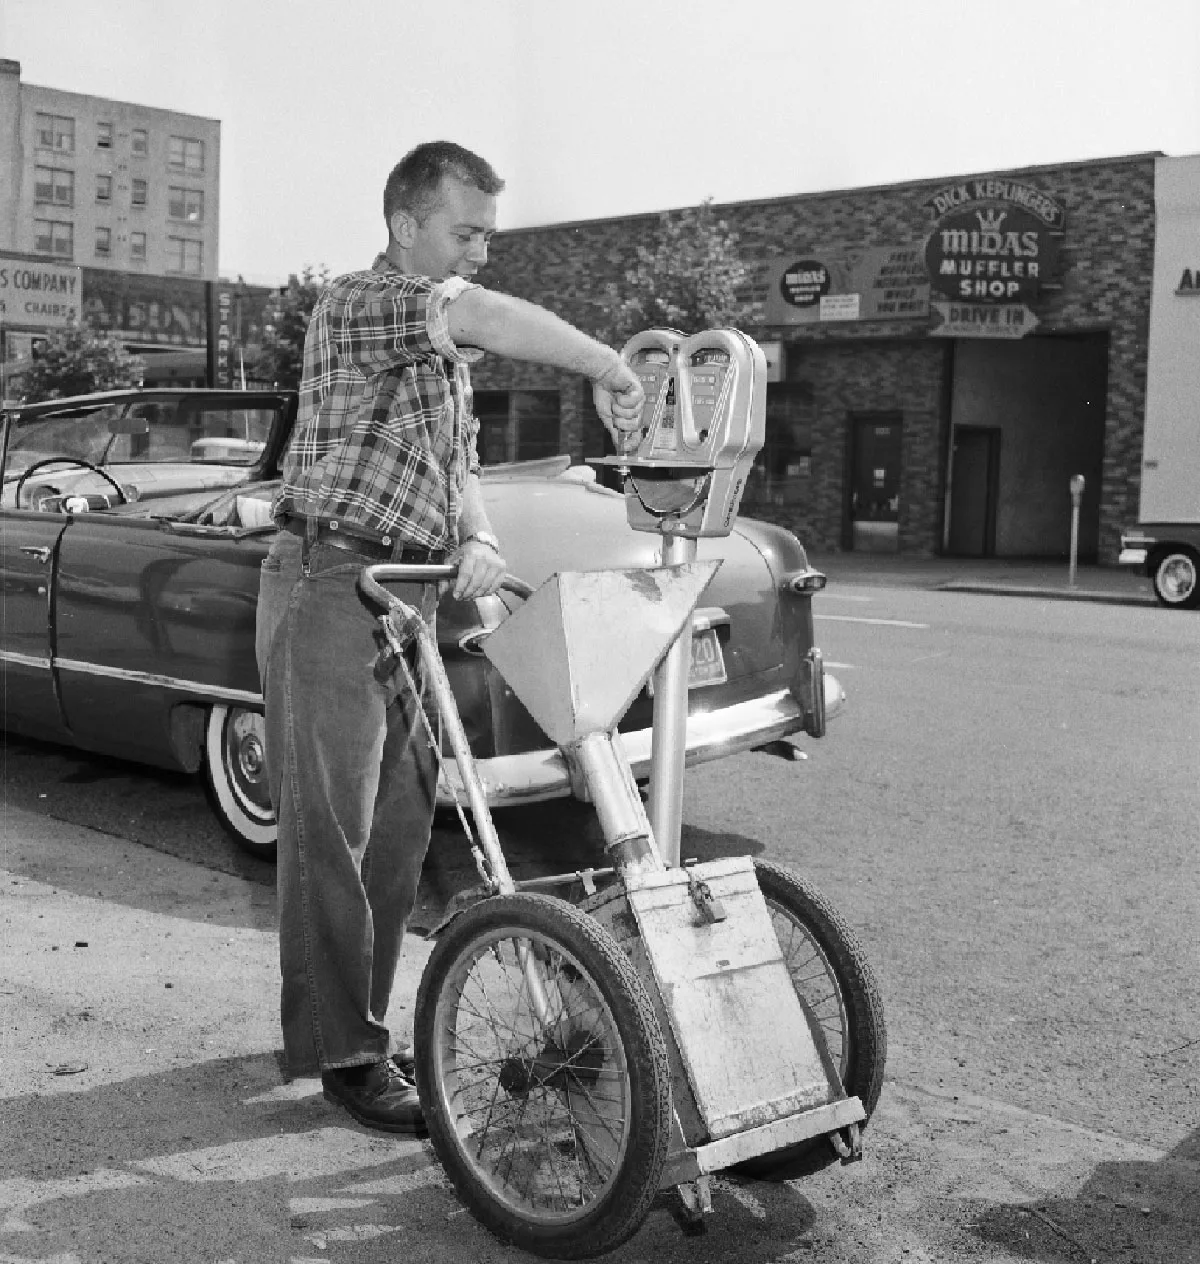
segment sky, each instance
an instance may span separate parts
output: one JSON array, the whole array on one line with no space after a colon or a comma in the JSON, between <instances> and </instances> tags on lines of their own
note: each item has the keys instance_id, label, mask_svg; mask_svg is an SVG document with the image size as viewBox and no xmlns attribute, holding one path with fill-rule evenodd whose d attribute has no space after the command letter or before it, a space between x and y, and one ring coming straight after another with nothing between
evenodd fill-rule
<instances>
[{"instance_id":1,"label":"sky","mask_svg":"<svg viewBox=\"0 0 1200 1264\"><path fill-rule=\"evenodd\" d=\"M388 170L416 143L449 138L485 156L508 184L498 203L501 229L735 201L1158 151L1178 155L1200 152L1200 0L578 0L0 0L0 55L22 63L22 81L220 119L221 127L220 275L275 285L306 266L340 272L365 266L387 242L380 201Z\"/></svg>"}]
</instances>

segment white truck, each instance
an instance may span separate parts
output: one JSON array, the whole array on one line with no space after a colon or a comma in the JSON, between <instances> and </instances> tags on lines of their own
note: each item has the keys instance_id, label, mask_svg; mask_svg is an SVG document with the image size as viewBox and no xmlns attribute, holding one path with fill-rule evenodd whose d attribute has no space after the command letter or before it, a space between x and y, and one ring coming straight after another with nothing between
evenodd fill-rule
<instances>
[{"instance_id":1,"label":"white truck","mask_svg":"<svg viewBox=\"0 0 1200 1264\"><path fill-rule=\"evenodd\" d=\"M1139 568L1152 579L1155 595L1162 604L1177 608L1200 608L1200 159L1200 155L1157 159L1155 179L1156 231L1154 269L1149 332L1146 403L1138 525L1122 534L1119 562Z\"/></svg>"}]
</instances>

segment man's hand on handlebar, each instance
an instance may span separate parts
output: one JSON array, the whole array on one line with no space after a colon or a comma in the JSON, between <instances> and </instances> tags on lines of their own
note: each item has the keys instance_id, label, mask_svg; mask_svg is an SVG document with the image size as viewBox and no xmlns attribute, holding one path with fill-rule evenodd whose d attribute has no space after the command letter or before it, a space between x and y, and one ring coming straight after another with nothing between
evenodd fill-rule
<instances>
[{"instance_id":1,"label":"man's hand on handlebar","mask_svg":"<svg viewBox=\"0 0 1200 1264\"><path fill-rule=\"evenodd\" d=\"M470 539L462 544L449 561L458 564L458 572L453 584L453 594L456 600L470 600L496 593L500 588L507 569L505 560L499 552L480 540Z\"/></svg>"},{"instance_id":2,"label":"man's hand on handlebar","mask_svg":"<svg viewBox=\"0 0 1200 1264\"><path fill-rule=\"evenodd\" d=\"M593 389L594 404L603 423L612 437L618 454L625 452L634 432L638 430L645 398L642 383L629 366L618 356L609 370L594 382Z\"/></svg>"}]
</instances>

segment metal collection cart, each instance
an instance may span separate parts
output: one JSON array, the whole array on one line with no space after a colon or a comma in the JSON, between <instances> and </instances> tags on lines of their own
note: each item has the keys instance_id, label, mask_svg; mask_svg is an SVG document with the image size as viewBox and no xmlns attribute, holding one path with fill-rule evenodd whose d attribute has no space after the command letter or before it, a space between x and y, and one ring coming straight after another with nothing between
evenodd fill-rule
<instances>
[{"instance_id":1,"label":"metal collection cart","mask_svg":"<svg viewBox=\"0 0 1200 1264\"><path fill-rule=\"evenodd\" d=\"M568 761L579 794L595 805L609 863L600 868L517 884L509 872L434 639L418 615L381 586L388 581L449 579L453 567L377 565L363 571L362 590L384 609L385 671L404 664L404 647L413 641L464 787L471 821L462 813L483 883L479 898L442 923L418 990L413 1034L418 1083L433 1146L464 1204L496 1235L544 1257L583 1258L613 1250L639 1229L660 1189L678 1187L687 1220L698 1226L711 1207L709 1174L730 1168L760 1176L795 1176L861 1155L861 1133L881 1090L886 1038L879 993L866 958L836 911L807 883L777 866L743 857L679 864L691 616L719 562L696 562L696 538L730 532L747 474L764 438L765 363L755 343L734 330L693 335L657 329L634 337L622 353L643 379L648 401L631 451L606 460L624 471L630 526L662 533L663 564L654 568L557 574L536 590L508 581L526 600L483 644L484 652ZM648 810L623 753L617 723L653 674L654 736ZM576 903L547 892L583 892Z\"/></svg>"}]
</instances>

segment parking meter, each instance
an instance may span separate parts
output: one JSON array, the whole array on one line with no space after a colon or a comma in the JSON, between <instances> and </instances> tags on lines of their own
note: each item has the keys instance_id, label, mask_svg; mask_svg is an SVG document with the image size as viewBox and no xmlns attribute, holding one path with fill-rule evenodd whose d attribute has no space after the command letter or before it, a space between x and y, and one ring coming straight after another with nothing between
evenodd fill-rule
<instances>
[{"instance_id":1,"label":"parking meter","mask_svg":"<svg viewBox=\"0 0 1200 1264\"><path fill-rule=\"evenodd\" d=\"M641 379L646 397L640 427L632 433L624 452L598 461L623 473L629 524L634 530L659 532L692 539L730 534L749 473L765 439L766 359L756 342L735 329L711 330L688 336L672 329L655 329L636 334L620 353Z\"/></svg>"},{"instance_id":2,"label":"parking meter","mask_svg":"<svg viewBox=\"0 0 1200 1264\"><path fill-rule=\"evenodd\" d=\"M737 330L712 330L687 336L677 330L655 329L634 335L620 352L642 381L646 399L639 426L627 439L624 451L596 462L617 468L623 477L628 523L634 530L662 534L661 560L666 566L694 562L699 538L730 535L750 470L764 442L767 368L764 354L754 341ZM678 865L692 639L690 617L654 674L649 818L658 852L667 865Z\"/></svg>"},{"instance_id":3,"label":"parking meter","mask_svg":"<svg viewBox=\"0 0 1200 1264\"><path fill-rule=\"evenodd\" d=\"M1085 479L1083 475L1077 474L1070 477L1069 486L1072 504L1069 561L1069 585L1074 586L1076 581L1080 511L1082 497L1085 485Z\"/></svg>"}]
</instances>

